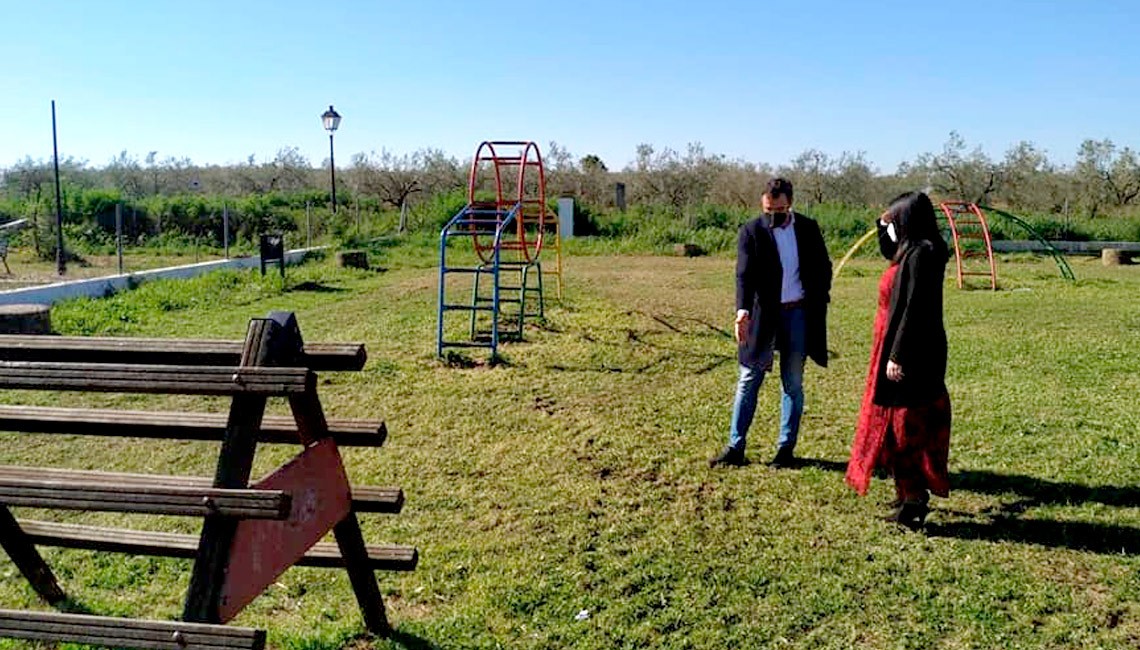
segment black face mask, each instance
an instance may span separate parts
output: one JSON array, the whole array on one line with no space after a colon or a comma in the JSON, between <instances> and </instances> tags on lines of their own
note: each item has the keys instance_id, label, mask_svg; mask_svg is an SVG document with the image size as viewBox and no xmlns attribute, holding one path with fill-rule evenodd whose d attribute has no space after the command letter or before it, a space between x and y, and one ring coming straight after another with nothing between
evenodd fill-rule
<instances>
[{"instance_id":1,"label":"black face mask","mask_svg":"<svg viewBox=\"0 0 1140 650\"><path fill-rule=\"evenodd\" d=\"M790 211L787 212L774 212L766 213L766 216L773 227L781 227L790 219Z\"/></svg>"}]
</instances>

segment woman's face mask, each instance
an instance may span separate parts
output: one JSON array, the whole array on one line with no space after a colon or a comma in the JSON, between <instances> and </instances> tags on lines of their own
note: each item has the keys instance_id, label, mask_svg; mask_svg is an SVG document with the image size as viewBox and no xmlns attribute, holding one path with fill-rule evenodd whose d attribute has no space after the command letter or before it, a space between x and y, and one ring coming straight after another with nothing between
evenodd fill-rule
<instances>
[{"instance_id":1,"label":"woman's face mask","mask_svg":"<svg viewBox=\"0 0 1140 650\"><path fill-rule=\"evenodd\" d=\"M891 241L896 243L898 242L898 238L894 223L893 221L887 224L887 234Z\"/></svg>"}]
</instances>

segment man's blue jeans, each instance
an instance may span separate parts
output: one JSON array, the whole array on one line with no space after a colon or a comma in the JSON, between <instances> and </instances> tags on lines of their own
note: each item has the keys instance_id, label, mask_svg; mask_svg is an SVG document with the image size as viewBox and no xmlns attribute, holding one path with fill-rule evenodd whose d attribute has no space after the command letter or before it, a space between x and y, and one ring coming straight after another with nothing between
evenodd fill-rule
<instances>
[{"instance_id":1,"label":"man's blue jeans","mask_svg":"<svg viewBox=\"0 0 1140 650\"><path fill-rule=\"evenodd\" d=\"M804 311L802 307L795 307L781 311L782 322L776 337L775 346L780 355L780 373L782 385L781 424L777 448L793 451L797 441L804 403L803 382L806 354L806 332ZM739 374L732 414L729 447L744 453L746 438L756 410L758 393L766 372L764 368L740 365Z\"/></svg>"}]
</instances>

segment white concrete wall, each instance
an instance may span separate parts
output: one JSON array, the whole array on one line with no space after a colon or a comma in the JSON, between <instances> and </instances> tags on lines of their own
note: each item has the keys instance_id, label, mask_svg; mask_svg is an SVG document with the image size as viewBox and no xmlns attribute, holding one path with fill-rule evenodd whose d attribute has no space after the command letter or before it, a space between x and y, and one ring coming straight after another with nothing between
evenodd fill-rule
<instances>
[{"instance_id":1,"label":"white concrete wall","mask_svg":"<svg viewBox=\"0 0 1140 650\"><path fill-rule=\"evenodd\" d=\"M1049 243L1060 252L1070 254L1100 255L1102 250L1108 248L1118 249L1133 252L1140 252L1140 242L1086 241L1077 242L1054 240ZM994 252L1044 252L1048 249L1037 240L993 240L992 245Z\"/></svg>"},{"instance_id":2,"label":"white concrete wall","mask_svg":"<svg viewBox=\"0 0 1140 650\"><path fill-rule=\"evenodd\" d=\"M61 282L0 292L0 304L32 303L43 304L52 304L65 300L82 297L103 297L132 287L145 281L159 279L186 279L221 269L256 268L260 265L260 256L225 259L124 274ZM308 253L318 248L292 250L285 253L287 265L299 263ZM278 272L275 265L271 265L266 272Z\"/></svg>"}]
</instances>

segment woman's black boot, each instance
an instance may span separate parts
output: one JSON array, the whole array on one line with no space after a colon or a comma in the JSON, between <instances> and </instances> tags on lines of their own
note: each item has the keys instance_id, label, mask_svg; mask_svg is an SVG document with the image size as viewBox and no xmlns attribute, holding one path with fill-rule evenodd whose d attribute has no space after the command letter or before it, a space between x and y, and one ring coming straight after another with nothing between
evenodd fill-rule
<instances>
[{"instance_id":1,"label":"woman's black boot","mask_svg":"<svg viewBox=\"0 0 1140 650\"><path fill-rule=\"evenodd\" d=\"M907 501L900 505L889 515L885 519L916 531L922 528L929 510L927 503Z\"/></svg>"}]
</instances>

